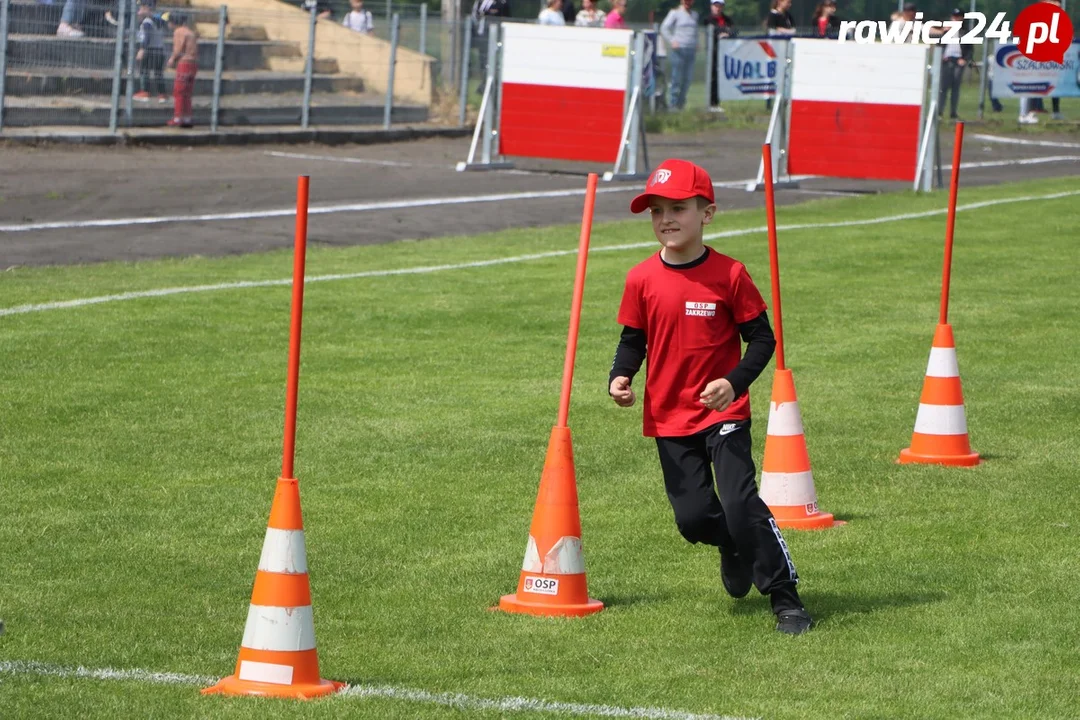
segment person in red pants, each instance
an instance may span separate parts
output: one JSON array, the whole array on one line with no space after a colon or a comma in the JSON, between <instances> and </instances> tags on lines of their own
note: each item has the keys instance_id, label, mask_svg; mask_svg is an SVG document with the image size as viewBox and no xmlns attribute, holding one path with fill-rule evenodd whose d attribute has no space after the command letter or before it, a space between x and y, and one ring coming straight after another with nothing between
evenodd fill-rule
<instances>
[{"instance_id":1,"label":"person in red pants","mask_svg":"<svg viewBox=\"0 0 1080 720\"><path fill-rule=\"evenodd\" d=\"M179 13L171 12L162 14L173 34L173 51L167 63L167 67L176 69L173 92L174 96L174 117L167 124L167 126L189 128L193 126L192 115L192 98L197 70L197 39L195 34L187 25L187 18Z\"/></svg>"}]
</instances>

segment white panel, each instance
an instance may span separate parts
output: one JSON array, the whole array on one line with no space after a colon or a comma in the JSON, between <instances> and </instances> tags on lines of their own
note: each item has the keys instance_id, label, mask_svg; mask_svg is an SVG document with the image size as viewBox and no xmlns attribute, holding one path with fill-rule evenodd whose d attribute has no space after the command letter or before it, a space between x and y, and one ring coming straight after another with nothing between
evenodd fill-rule
<instances>
[{"instance_id":1,"label":"white panel","mask_svg":"<svg viewBox=\"0 0 1080 720\"><path fill-rule=\"evenodd\" d=\"M256 682L261 682L282 685L291 685L294 671L292 666L243 660L240 664L239 679Z\"/></svg>"},{"instance_id":2,"label":"white panel","mask_svg":"<svg viewBox=\"0 0 1080 720\"><path fill-rule=\"evenodd\" d=\"M792 99L877 104L922 105L925 87L926 59L926 47L918 45L898 45L842 43L831 40L795 39L792 86Z\"/></svg>"},{"instance_id":3,"label":"white panel","mask_svg":"<svg viewBox=\"0 0 1080 720\"><path fill-rule=\"evenodd\" d=\"M311 650L315 648L315 641L312 606L290 608L250 605L242 643L243 647L254 650L295 651Z\"/></svg>"},{"instance_id":4,"label":"white panel","mask_svg":"<svg viewBox=\"0 0 1080 720\"><path fill-rule=\"evenodd\" d=\"M503 25L504 37L502 64L502 82L549 86L600 89L625 91L628 81L632 33L628 30L531 25L507 22Z\"/></svg>"},{"instance_id":5,"label":"white panel","mask_svg":"<svg viewBox=\"0 0 1080 720\"><path fill-rule=\"evenodd\" d=\"M300 574L307 572L306 557L306 547L303 530L284 530L268 527L259 563L258 569L267 572Z\"/></svg>"},{"instance_id":6,"label":"white panel","mask_svg":"<svg viewBox=\"0 0 1080 720\"><path fill-rule=\"evenodd\" d=\"M787 402L778 404L771 402L767 430L767 435L782 436L793 436L802 435L804 431L799 408L797 402Z\"/></svg>"},{"instance_id":7,"label":"white panel","mask_svg":"<svg viewBox=\"0 0 1080 720\"><path fill-rule=\"evenodd\" d=\"M933 405L920 403L915 424L914 431L921 434L942 435L961 435L967 433L966 417L963 405Z\"/></svg>"},{"instance_id":8,"label":"white panel","mask_svg":"<svg viewBox=\"0 0 1080 720\"><path fill-rule=\"evenodd\" d=\"M932 347L930 354L927 371L926 375L934 377L959 377L957 357L955 348L944 348Z\"/></svg>"},{"instance_id":9,"label":"white panel","mask_svg":"<svg viewBox=\"0 0 1080 720\"><path fill-rule=\"evenodd\" d=\"M763 471L761 475L761 488L759 494L762 500L771 507L800 506L816 502L816 494L811 471L796 473L768 472Z\"/></svg>"}]
</instances>

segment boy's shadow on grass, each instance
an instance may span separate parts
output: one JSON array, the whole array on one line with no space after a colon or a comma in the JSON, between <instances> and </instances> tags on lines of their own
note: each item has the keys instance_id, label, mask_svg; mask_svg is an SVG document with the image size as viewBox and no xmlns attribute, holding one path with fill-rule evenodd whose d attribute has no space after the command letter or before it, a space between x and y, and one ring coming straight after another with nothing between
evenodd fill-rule
<instances>
[{"instance_id":1,"label":"boy's shadow on grass","mask_svg":"<svg viewBox=\"0 0 1080 720\"><path fill-rule=\"evenodd\" d=\"M947 594L938 590L925 590L920 592L903 592L872 595L853 593L841 593L814 591L801 593L804 604L813 617L816 624L822 624L835 615L865 615L918 605L925 605L945 601ZM769 599L753 590L746 598L735 603L731 610L733 615L757 615L763 611L771 612Z\"/></svg>"}]
</instances>

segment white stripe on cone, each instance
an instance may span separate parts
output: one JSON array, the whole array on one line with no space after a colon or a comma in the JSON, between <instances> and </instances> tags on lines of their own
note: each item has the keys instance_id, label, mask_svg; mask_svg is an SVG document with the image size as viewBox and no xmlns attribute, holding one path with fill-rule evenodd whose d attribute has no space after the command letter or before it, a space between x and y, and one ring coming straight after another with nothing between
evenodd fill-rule
<instances>
[{"instance_id":1,"label":"white stripe on cone","mask_svg":"<svg viewBox=\"0 0 1080 720\"><path fill-rule=\"evenodd\" d=\"M242 647L254 650L289 651L299 651L310 650L316 648L312 608L310 605L290 608L250 605L249 612L242 641Z\"/></svg>"},{"instance_id":2,"label":"white stripe on cone","mask_svg":"<svg viewBox=\"0 0 1080 720\"><path fill-rule=\"evenodd\" d=\"M959 372L956 352L955 348L948 348L932 347L928 364L926 375L932 377L959 377Z\"/></svg>"},{"instance_id":3,"label":"white stripe on cone","mask_svg":"<svg viewBox=\"0 0 1080 720\"><path fill-rule=\"evenodd\" d=\"M796 436L804 434L800 411L797 401L778 403L770 402L770 411L767 429L767 435L780 436Z\"/></svg>"},{"instance_id":4,"label":"white stripe on cone","mask_svg":"<svg viewBox=\"0 0 1080 720\"><path fill-rule=\"evenodd\" d=\"M579 538L567 536L560 538L541 561L535 539L530 534L522 567L522 571L549 574L580 574L585 572L582 544Z\"/></svg>"},{"instance_id":5,"label":"white stripe on cone","mask_svg":"<svg viewBox=\"0 0 1080 720\"><path fill-rule=\"evenodd\" d=\"M807 471L795 473L771 472L762 472L761 477L760 497L769 507L795 506L803 506L817 502L816 494L811 471Z\"/></svg>"},{"instance_id":6,"label":"white stripe on cone","mask_svg":"<svg viewBox=\"0 0 1080 720\"><path fill-rule=\"evenodd\" d=\"M258 569L266 572L298 574L307 572L305 539L303 530L285 530L268 527L259 563Z\"/></svg>"},{"instance_id":7,"label":"white stripe on cone","mask_svg":"<svg viewBox=\"0 0 1080 720\"><path fill-rule=\"evenodd\" d=\"M966 417L963 405L934 405L920 403L915 424L914 431L921 434L938 435L959 435L967 433Z\"/></svg>"},{"instance_id":8,"label":"white stripe on cone","mask_svg":"<svg viewBox=\"0 0 1080 720\"><path fill-rule=\"evenodd\" d=\"M239 680L268 683L282 685L288 685L292 684L294 670L293 666L244 660L240 662Z\"/></svg>"}]
</instances>

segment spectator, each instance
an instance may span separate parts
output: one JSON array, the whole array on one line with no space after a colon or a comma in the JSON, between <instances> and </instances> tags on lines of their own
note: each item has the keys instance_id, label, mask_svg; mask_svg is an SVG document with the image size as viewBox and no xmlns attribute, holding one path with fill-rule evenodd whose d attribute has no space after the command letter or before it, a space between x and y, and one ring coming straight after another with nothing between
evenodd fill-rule
<instances>
[{"instance_id":1,"label":"spectator","mask_svg":"<svg viewBox=\"0 0 1080 720\"><path fill-rule=\"evenodd\" d=\"M772 0L770 13L766 18L764 24L768 35L785 35L790 36L796 34L794 19L790 11L791 0Z\"/></svg>"},{"instance_id":2,"label":"spectator","mask_svg":"<svg viewBox=\"0 0 1080 720\"><path fill-rule=\"evenodd\" d=\"M167 62L169 68L177 68L174 83L174 117L166 124L171 127L191 128L193 124L192 98L197 70L198 51L196 34L187 26L187 17L177 12L166 12L162 17L168 24L173 33L173 51Z\"/></svg>"},{"instance_id":3,"label":"spectator","mask_svg":"<svg viewBox=\"0 0 1080 720\"><path fill-rule=\"evenodd\" d=\"M817 6L814 12L813 19L813 28L815 36L821 38L839 38L840 20L836 15L837 6L835 0L822 0Z\"/></svg>"},{"instance_id":4,"label":"spectator","mask_svg":"<svg viewBox=\"0 0 1080 720\"><path fill-rule=\"evenodd\" d=\"M725 5L725 0L712 0L710 7L710 14L704 21L707 31L711 31L715 40L710 61L710 72L714 80L711 85L710 102L710 112L724 112L720 105L719 88L716 79L719 73L720 54L718 41L723 38L733 37L737 34L731 18L724 13Z\"/></svg>"},{"instance_id":5,"label":"spectator","mask_svg":"<svg viewBox=\"0 0 1080 720\"><path fill-rule=\"evenodd\" d=\"M660 32L670 47L671 82L669 108L674 109L682 109L685 105L689 88L692 80L698 33L699 16L697 12L692 10L693 0L682 0L680 6L670 11L661 25ZM790 0L779 0L784 3Z\"/></svg>"},{"instance_id":6,"label":"spectator","mask_svg":"<svg viewBox=\"0 0 1080 720\"><path fill-rule=\"evenodd\" d=\"M961 44L957 42L952 42L943 45L938 114L939 119L943 115L947 93L951 92L950 103L950 119L959 120L957 113L959 98L964 70L973 57L973 46L969 44ZM951 22L959 22L961 26L960 35L964 33L963 23L964 19L964 11L959 8L953 8L951 15ZM950 28L946 27L934 34L943 35Z\"/></svg>"},{"instance_id":7,"label":"spectator","mask_svg":"<svg viewBox=\"0 0 1080 720\"><path fill-rule=\"evenodd\" d=\"M139 68L140 82L140 90L132 96L135 101L147 102L151 99L148 88L150 73L155 75L154 85L159 103L167 102L164 75L165 54L164 47L164 21L153 13L153 0L140 0L137 15L139 22L137 37L138 49L135 58Z\"/></svg>"},{"instance_id":8,"label":"spectator","mask_svg":"<svg viewBox=\"0 0 1080 720\"><path fill-rule=\"evenodd\" d=\"M595 0L582 0L582 10L577 13L574 25L580 27L604 27L605 13L596 6Z\"/></svg>"},{"instance_id":9,"label":"spectator","mask_svg":"<svg viewBox=\"0 0 1080 720\"><path fill-rule=\"evenodd\" d=\"M562 0L548 0L547 5L539 14L538 19L540 25L551 25L564 26L566 23L561 9L562 5Z\"/></svg>"},{"instance_id":10,"label":"spectator","mask_svg":"<svg viewBox=\"0 0 1080 720\"><path fill-rule=\"evenodd\" d=\"M62 11L61 20L57 28L56 34L58 37L79 38L84 37L85 33L82 28L83 20L85 13L85 0L65 0Z\"/></svg>"},{"instance_id":11,"label":"spectator","mask_svg":"<svg viewBox=\"0 0 1080 720\"><path fill-rule=\"evenodd\" d=\"M891 16L892 22L889 31L891 33L896 32L898 37L906 25L914 22L917 11L917 7L915 3L909 2L904 5L901 13L895 13ZM920 42L920 38L916 36L913 28L910 34L905 38L904 42L912 43L916 43Z\"/></svg>"},{"instance_id":12,"label":"spectator","mask_svg":"<svg viewBox=\"0 0 1080 720\"><path fill-rule=\"evenodd\" d=\"M488 39L486 32L490 20L497 18L511 16L511 10L509 0L475 0L472 11L473 27L473 46L477 47L480 61L479 66L482 70L487 68ZM482 82L477 91L481 95L484 86Z\"/></svg>"},{"instance_id":13,"label":"spectator","mask_svg":"<svg viewBox=\"0 0 1080 720\"><path fill-rule=\"evenodd\" d=\"M612 5L612 9L605 18L604 27L612 29L627 29L625 18L627 0L613 0Z\"/></svg>"},{"instance_id":14,"label":"spectator","mask_svg":"<svg viewBox=\"0 0 1080 720\"><path fill-rule=\"evenodd\" d=\"M372 13L364 9L364 0L350 0L351 11L345 15L342 25L349 29L364 34L373 34L374 28Z\"/></svg>"},{"instance_id":15,"label":"spectator","mask_svg":"<svg viewBox=\"0 0 1080 720\"><path fill-rule=\"evenodd\" d=\"M566 25L571 25L575 23L577 12L576 8L571 0L563 0L562 9L564 20Z\"/></svg>"}]
</instances>

